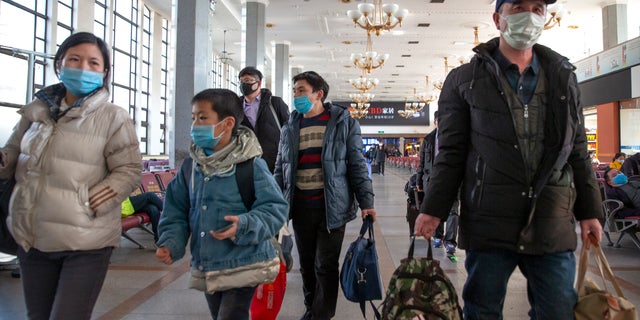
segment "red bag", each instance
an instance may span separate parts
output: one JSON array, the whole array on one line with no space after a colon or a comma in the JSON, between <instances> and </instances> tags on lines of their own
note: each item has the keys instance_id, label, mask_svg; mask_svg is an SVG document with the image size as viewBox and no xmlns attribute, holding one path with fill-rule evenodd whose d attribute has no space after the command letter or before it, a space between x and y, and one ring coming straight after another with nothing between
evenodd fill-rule
<instances>
[{"instance_id":1,"label":"red bag","mask_svg":"<svg viewBox=\"0 0 640 320\"><path fill-rule=\"evenodd\" d=\"M251 319L254 320L275 320L281 308L286 290L286 265L281 261L280 264L280 271L275 281L271 283L259 285L254 294L250 309Z\"/></svg>"}]
</instances>

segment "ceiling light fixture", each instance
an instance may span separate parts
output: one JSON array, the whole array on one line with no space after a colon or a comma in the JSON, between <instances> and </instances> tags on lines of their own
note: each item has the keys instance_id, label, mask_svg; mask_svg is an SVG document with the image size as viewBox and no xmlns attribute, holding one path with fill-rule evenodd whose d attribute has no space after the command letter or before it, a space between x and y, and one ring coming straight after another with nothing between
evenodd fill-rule
<instances>
[{"instance_id":1,"label":"ceiling light fixture","mask_svg":"<svg viewBox=\"0 0 640 320\"><path fill-rule=\"evenodd\" d=\"M358 5L358 10L347 10L347 16L353 20L354 24L366 30L368 35L374 32L378 37L382 31L388 31L401 24L403 20L408 14L408 9L400 9L397 4L382 4L382 0L374 0L373 3L362 3Z\"/></svg>"},{"instance_id":2,"label":"ceiling light fixture","mask_svg":"<svg viewBox=\"0 0 640 320\"><path fill-rule=\"evenodd\" d=\"M363 73L359 78L353 79L349 79L349 83L357 90L363 93L373 89L377 86L379 82L378 78L369 78L365 77L364 70Z\"/></svg>"},{"instance_id":3,"label":"ceiling light fixture","mask_svg":"<svg viewBox=\"0 0 640 320\"><path fill-rule=\"evenodd\" d=\"M444 70L445 70L443 79L444 77L445 79L447 75L449 71L449 70L455 68L455 66L449 66L448 62L448 58L446 55L444 58ZM438 80L433 83L433 87L438 90L442 90L444 80Z\"/></svg>"},{"instance_id":4,"label":"ceiling light fixture","mask_svg":"<svg viewBox=\"0 0 640 320\"><path fill-rule=\"evenodd\" d=\"M382 67L386 61L389 57L389 54L379 54L372 49L372 45L371 38L370 34L367 35L366 50L364 53L353 53L350 58L352 63L357 67L370 74L372 70Z\"/></svg>"},{"instance_id":5,"label":"ceiling light fixture","mask_svg":"<svg viewBox=\"0 0 640 320\"><path fill-rule=\"evenodd\" d=\"M221 55L219 58L219 60L224 64L228 64L232 59L227 55L229 54L226 50L226 35L227 31L225 28L223 38L223 50Z\"/></svg>"},{"instance_id":6,"label":"ceiling light fixture","mask_svg":"<svg viewBox=\"0 0 640 320\"><path fill-rule=\"evenodd\" d=\"M364 117L368 114L368 108L370 107L370 103L351 103L349 109L350 114L352 118L359 119L360 119Z\"/></svg>"},{"instance_id":7,"label":"ceiling light fixture","mask_svg":"<svg viewBox=\"0 0 640 320\"><path fill-rule=\"evenodd\" d=\"M561 5L563 4L555 3L553 4L548 6L547 8L547 12L550 16L548 20L545 24L544 26L544 30L547 30L552 28L556 26L560 26L560 23L562 19L567 12L567 10Z\"/></svg>"}]
</instances>

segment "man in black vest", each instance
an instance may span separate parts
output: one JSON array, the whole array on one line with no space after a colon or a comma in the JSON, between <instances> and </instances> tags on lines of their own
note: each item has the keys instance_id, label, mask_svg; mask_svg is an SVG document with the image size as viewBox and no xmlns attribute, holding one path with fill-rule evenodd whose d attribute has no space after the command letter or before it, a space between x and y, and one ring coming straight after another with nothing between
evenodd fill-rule
<instances>
[{"instance_id":1,"label":"man in black vest","mask_svg":"<svg viewBox=\"0 0 640 320\"><path fill-rule=\"evenodd\" d=\"M252 129L257 137L263 152L262 158L266 161L269 169L272 173L274 172L275 160L277 156L281 127L288 121L290 113L287 105L282 98L272 95L271 91L265 88L261 88L263 76L261 72L254 67L248 66L240 71L239 76L243 101L245 116L241 124Z\"/></svg>"},{"instance_id":2,"label":"man in black vest","mask_svg":"<svg viewBox=\"0 0 640 320\"><path fill-rule=\"evenodd\" d=\"M557 0L497 0L493 20L501 36L473 48L476 54L471 62L452 70L445 81L439 100L438 154L435 159L428 186L415 227L416 234L431 238L441 219L446 219L461 186L459 247L466 250L465 266L468 276L462 293L464 319L501 319L508 281L515 268L519 268L527 280L527 293L531 308L528 315L533 319L574 319L573 308L578 299L574 286L576 263L573 251L577 248L576 223L580 226L582 242L588 241L591 233L600 242L602 230L599 220L602 216L601 201L588 154L582 109L579 100L579 90L573 66L568 60L552 50L536 43L544 28L547 6Z\"/></svg>"}]
</instances>

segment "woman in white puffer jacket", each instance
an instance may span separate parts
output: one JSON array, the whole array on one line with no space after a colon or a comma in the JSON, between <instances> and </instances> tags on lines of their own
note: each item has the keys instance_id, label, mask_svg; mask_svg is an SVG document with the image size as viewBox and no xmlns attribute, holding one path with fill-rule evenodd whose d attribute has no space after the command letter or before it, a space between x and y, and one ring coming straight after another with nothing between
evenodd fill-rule
<instances>
[{"instance_id":1,"label":"woman in white puffer jacket","mask_svg":"<svg viewBox=\"0 0 640 320\"><path fill-rule=\"evenodd\" d=\"M108 82L111 66L108 47L103 40L90 33L81 32L71 35L61 45L54 59L54 67L62 83L47 87L35 94L36 99L19 110L22 117L4 148L0 149L0 178L15 177L16 183L10 202L9 228L19 246L18 251L26 305L29 319L89 319L105 278L112 250L119 245L121 232L120 215L120 204L140 182L141 160L135 128L126 110L109 102Z\"/></svg>"}]
</instances>

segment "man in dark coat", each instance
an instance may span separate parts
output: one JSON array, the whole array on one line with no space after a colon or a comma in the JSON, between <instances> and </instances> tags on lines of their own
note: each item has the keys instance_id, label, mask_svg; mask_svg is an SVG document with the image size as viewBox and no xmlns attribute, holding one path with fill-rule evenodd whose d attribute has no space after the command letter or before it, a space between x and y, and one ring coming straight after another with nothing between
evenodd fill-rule
<instances>
[{"instance_id":1,"label":"man in dark coat","mask_svg":"<svg viewBox=\"0 0 640 320\"><path fill-rule=\"evenodd\" d=\"M574 68L566 58L548 48L536 43L544 27L547 5L556 0L497 0L493 20L501 36L473 48L476 54L472 61L451 71L446 79L439 100L438 154L435 159L425 196L415 227L417 234L430 238L442 219L446 218L461 186L461 199L459 247L466 250L465 266L468 275L463 291L465 319L502 319L502 311L509 278L517 266L528 281L529 316L534 319L573 319L573 308L578 299L574 286L576 263L573 251L577 248L576 222L580 225L582 242L588 241L591 233L599 243L602 231L599 220L602 216L599 192L588 155L582 108Z\"/></svg>"},{"instance_id":2,"label":"man in dark coat","mask_svg":"<svg viewBox=\"0 0 640 320\"><path fill-rule=\"evenodd\" d=\"M624 162L620 170L622 172L627 176L633 176L640 175L640 152L628 157L624 160Z\"/></svg>"},{"instance_id":3,"label":"man in dark coat","mask_svg":"<svg viewBox=\"0 0 640 320\"><path fill-rule=\"evenodd\" d=\"M274 172L275 161L277 156L281 127L288 121L290 113L287 104L279 97L272 95L271 91L265 88L261 89L263 74L254 67L249 66L241 70L239 74L245 117L241 124L252 129L257 137L263 152L262 158L266 161L270 171Z\"/></svg>"}]
</instances>

